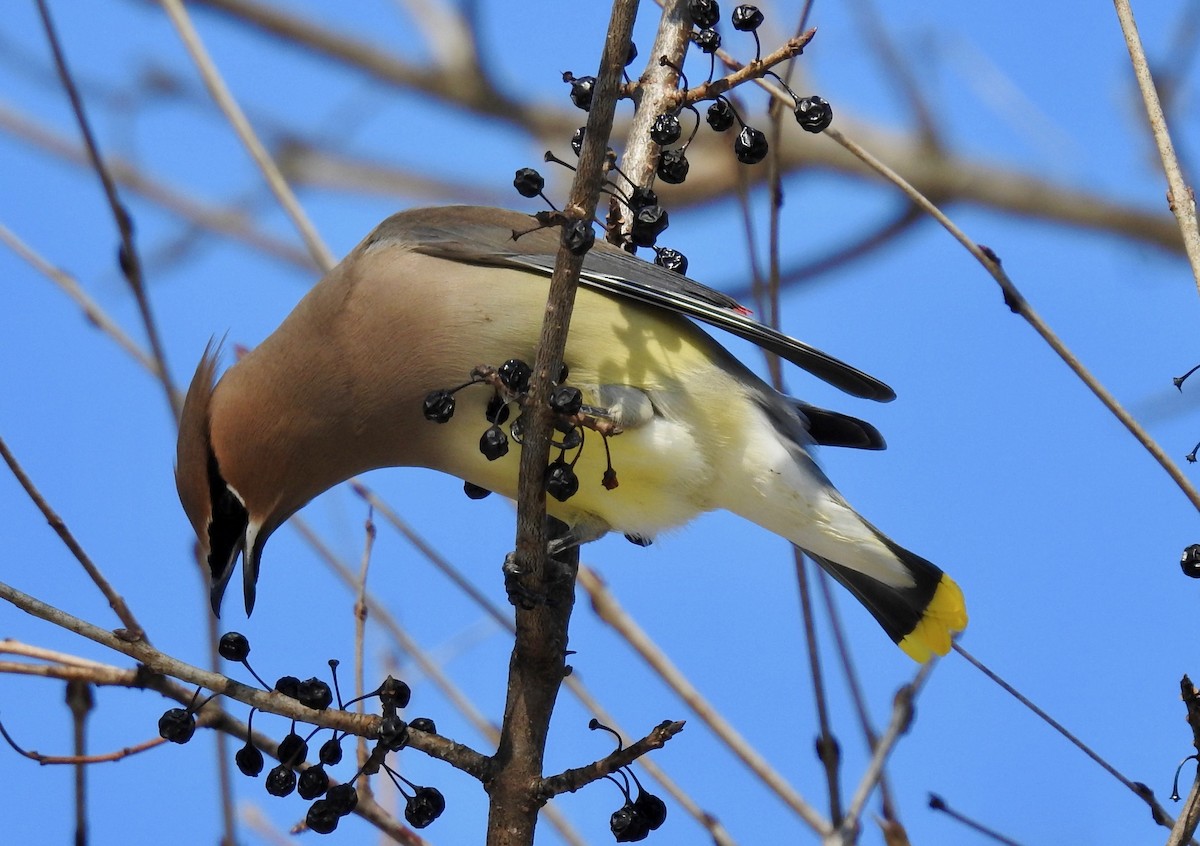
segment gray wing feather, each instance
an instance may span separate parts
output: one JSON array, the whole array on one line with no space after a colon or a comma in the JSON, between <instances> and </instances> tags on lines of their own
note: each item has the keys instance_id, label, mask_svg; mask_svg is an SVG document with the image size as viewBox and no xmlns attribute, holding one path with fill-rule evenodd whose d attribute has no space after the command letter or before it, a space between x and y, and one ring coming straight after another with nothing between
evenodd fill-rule
<instances>
[{"instance_id":1,"label":"gray wing feather","mask_svg":"<svg viewBox=\"0 0 1200 846\"><path fill-rule=\"evenodd\" d=\"M739 303L728 296L687 277L646 262L607 243L599 242L585 257L580 282L584 286L691 317L737 335L789 361L849 394L882 402L894 400L895 392L881 381L813 347L747 317ZM454 206L406 211L386 220L367 241L367 245L390 239L405 242L416 252L461 262L522 268L551 275L559 245L558 228L541 228L534 218L520 213L483 207Z\"/></svg>"}]
</instances>

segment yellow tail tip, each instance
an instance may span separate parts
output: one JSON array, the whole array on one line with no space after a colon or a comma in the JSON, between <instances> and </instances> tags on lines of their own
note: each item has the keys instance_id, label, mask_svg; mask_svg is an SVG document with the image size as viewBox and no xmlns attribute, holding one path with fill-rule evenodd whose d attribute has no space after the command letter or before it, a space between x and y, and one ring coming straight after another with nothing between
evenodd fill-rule
<instances>
[{"instance_id":1,"label":"yellow tail tip","mask_svg":"<svg viewBox=\"0 0 1200 846\"><path fill-rule=\"evenodd\" d=\"M944 655L950 650L953 635L965 629L968 621L964 598L961 589L949 576L943 573L932 598L915 628L899 642L900 648L915 661L922 663L929 660L933 654Z\"/></svg>"}]
</instances>

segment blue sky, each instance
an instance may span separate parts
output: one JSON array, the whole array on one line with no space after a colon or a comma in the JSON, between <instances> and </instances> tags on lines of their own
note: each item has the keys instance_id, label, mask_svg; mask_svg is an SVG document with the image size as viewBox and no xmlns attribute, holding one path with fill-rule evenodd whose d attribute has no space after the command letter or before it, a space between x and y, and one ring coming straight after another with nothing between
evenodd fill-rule
<instances>
[{"instance_id":1,"label":"blue sky","mask_svg":"<svg viewBox=\"0 0 1200 846\"><path fill-rule=\"evenodd\" d=\"M823 452L822 463L843 492L875 525L952 573L966 594L972 621L963 644L1165 803L1175 765L1192 750L1177 681L1197 668L1191 621L1199 589L1175 564L1183 547L1198 540L1194 509L1160 469L1020 319L1007 311L993 282L937 227L924 222L884 249L784 296L783 329L888 381L900 397L885 407L850 398L796 370L785 373L791 393L874 421L890 443L886 453ZM191 532L173 491L174 429L158 386L46 279L2 248L0 435L140 617L157 646L195 664L207 661L205 590L190 559ZM915 75L951 150L1145 209L1165 212L1164 185L1143 122L1115 15L1107 4L934 4L875 10ZM643 551L616 537L586 547L583 557L706 696L818 807L824 806L821 772L811 751L816 727L789 547L731 514L710 514ZM956 655L938 665L889 770L913 842L985 842L924 807L928 791L1022 843L1165 841L1141 802ZM1121 238L1019 219L963 204L947 209L972 237L991 246L1034 307L1177 461L1200 439L1199 383L1178 394L1169 380L1200 361L1197 288L1180 258ZM246 203L263 231L299 243L227 126L210 107L166 17L151 4L52 2L69 58L83 81L102 148L189 194L217 205ZM283 123L349 151L466 184L522 210L535 208L507 189L514 169L540 163L542 147L504 126L456 113L256 35L197 7L195 20L235 94L269 139ZM180 218L127 191L173 376L185 383L211 335L253 346L278 324L316 276L223 238L192 239ZM689 720L686 731L653 757L742 843L817 842L580 601L572 636L575 671L635 735L670 717ZM116 236L94 176L19 138L0 125L0 222L69 273L135 338L142 339L135 306L115 267ZM381 523L370 579L376 594L493 720L501 714L509 637ZM266 676L320 674L328 657L353 658L352 601L294 530L282 529L268 547L255 618L224 621L252 638L255 667ZM90 771L93 843L127 842L131 812L147 835L208 844L218 837L212 742L206 734L186 747L157 750ZM565 103L561 71L594 69L607 13L602 4L529 3L484 9L482 41L504 87ZM497 498L468 502L458 482L423 470L385 470L366 479L494 601L504 601L499 566L512 541L512 508ZM801 61L807 84L845 117L908 130L914 120L844 4L816 3L818 36ZM9 475L0 473L0 580L106 627L118 623ZM783 220L785 260L819 257L899 207L892 189L825 174L789 178ZM17 4L0 23L0 105L71 139L76 135L31 4ZM32 765L0 749L15 842L64 842L71 828L70 770ZM748 277L739 213L732 203L674 214L667 242L688 254L694 277L734 289ZM0 674L0 719L28 749L68 753L71 723L59 683ZM303 189L299 196L334 253L342 255L388 213L429 198ZM837 598L876 722L885 723L893 692L915 669L850 598ZM285 6L414 60L426 55L400 4L363 1ZM451 809L426 832L432 843L478 842L487 806L477 785L438 762L405 752L403 772L446 793ZM167 703L151 692L100 690L88 746L98 753L146 740ZM367 664L381 677L393 660L415 689L408 716L432 716L445 734L486 749L486 744L381 633L367 637ZM304 513L340 556L357 564L366 508L348 489L318 499ZM589 714L565 693L552 728L547 770L576 766L608 752L608 741L585 730ZM0 635L125 666L126 660L2 606ZM589 842L604 842L618 790L600 783L556 803ZM1151 59L1168 52L1184 4L1144 2L1135 7ZM849 792L866 758L840 679L829 681ZM274 800L239 776L236 796L283 832L305 812L300 799ZM654 843L699 843L704 832L675 806ZM161 68L187 85L183 93L146 92L146 74ZM654 6L644 4L637 36L645 56L653 33ZM1195 154L1194 129L1185 118L1175 140L1185 158ZM720 339L762 373L762 357L734 338ZM331 844L373 836L357 821L329 838ZM780 4L768 17L788 29L795 5ZM1195 105L1195 86L1183 86L1183 116ZM241 842L274 842L246 827ZM255 722L282 737L282 720ZM835 664L823 624L825 665ZM739 56L752 48L726 33Z\"/></svg>"}]
</instances>

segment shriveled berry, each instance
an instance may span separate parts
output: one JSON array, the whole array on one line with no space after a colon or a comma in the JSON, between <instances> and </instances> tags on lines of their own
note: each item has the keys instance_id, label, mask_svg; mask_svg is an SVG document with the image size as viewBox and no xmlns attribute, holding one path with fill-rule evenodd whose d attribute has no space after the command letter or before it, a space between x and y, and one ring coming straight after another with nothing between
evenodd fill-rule
<instances>
[{"instance_id":1,"label":"shriveled berry","mask_svg":"<svg viewBox=\"0 0 1200 846\"><path fill-rule=\"evenodd\" d=\"M634 216L631 227L630 238L635 245L641 247L653 247L658 237L669 225L669 218L667 212L660 206L651 206L638 210Z\"/></svg>"},{"instance_id":2,"label":"shriveled berry","mask_svg":"<svg viewBox=\"0 0 1200 846\"><path fill-rule=\"evenodd\" d=\"M736 30L747 32L755 31L764 22L764 16L757 6L749 4L741 4L734 9L731 15L731 23Z\"/></svg>"},{"instance_id":3,"label":"shriveled berry","mask_svg":"<svg viewBox=\"0 0 1200 846\"><path fill-rule=\"evenodd\" d=\"M172 708L163 713L158 722L158 730L161 737L166 740L178 744L185 744L193 737L196 726L195 716L191 711L181 708Z\"/></svg>"},{"instance_id":4,"label":"shriveled berry","mask_svg":"<svg viewBox=\"0 0 1200 846\"><path fill-rule=\"evenodd\" d=\"M579 480L572 467L561 458L549 464L546 476L546 489L548 493L560 502L565 502L579 491Z\"/></svg>"},{"instance_id":5,"label":"shriveled berry","mask_svg":"<svg viewBox=\"0 0 1200 846\"><path fill-rule=\"evenodd\" d=\"M657 830L665 821L667 814L667 807L661 798L644 790L639 789L639 794L634 803L635 808L644 820L650 830Z\"/></svg>"},{"instance_id":6,"label":"shriveled berry","mask_svg":"<svg viewBox=\"0 0 1200 846\"><path fill-rule=\"evenodd\" d=\"M246 660L250 650L250 645L247 638L243 634L236 632L227 632L219 639L218 651L221 656L227 660L239 662Z\"/></svg>"},{"instance_id":7,"label":"shriveled berry","mask_svg":"<svg viewBox=\"0 0 1200 846\"><path fill-rule=\"evenodd\" d=\"M832 109L829 103L819 96L814 95L809 97L804 97L797 100L794 112L796 120L803 129L811 133L818 133L829 127L833 118Z\"/></svg>"},{"instance_id":8,"label":"shriveled berry","mask_svg":"<svg viewBox=\"0 0 1200 846\"><path fill-rule=\"evenodd\" d=\"M595 241L595 232L590 222L579 220L563 225L562 242L573 255L583 255L591 249Z\"/></svg>"},{"instance_id":9,"label":"shriveled berry","mask_svg":"<svg viewBox=\"0 0 1200 846\"><path fill-rule=\"evenodd\" d=\"M494 394L489 401L485 410L485 418L490 422L497 425L503 424L510 416L508 404L499 394Z\"/></svg>"},{"instance_id":10,"label":"shriveled berry","mask_svg":"<svg viewBox=\"0 0 1200 846\"><path fill-rule=\"evenodd\" d=\"M294 699L298 698L298 694L300 681L297 677L288 675L279 678L276 682L274 688L275 691Z\"/></svg>"},{"instance_id":11,"label":"shriveled berry","mask_svg":"<svg viewBox=\"0 0 1200 846\"><path fill-rule=\"evenodd\" d=\"M709 28L705 28L694 34L693 39L702 52L709 55L715 54L720 48L722 43L720 34L714 29Z\"/></svg>"},{"instance_id":12,"label":"shriveled berry","mask_svg":"<svg viewBox=\"0 0 1200 846\"><path fill-rule=\"evenodd\" d=\"M436 725L432 719L425 717L418 717L410 721L409 727L426 733L436 734Z\"/></svg>"},{"instance_id":13,"label":"shriveled berry","mask_svg":"<svg viewBox=\"0 0 1200 846\"><path fill-rule=\"evenodd\" d=\"M627 803L610 816L610 829L617 842L635 842L645 839L648 835L650 829L646 821L632 804Z\"/></svg>"},{"instance_id":14,"label":"shriveled berry","mask_svg":"<svg viewBox=\"0 0 1200 846\"><path fill-rule=\"evenodd\" d=\"M333 696L329 685L322 680L312 676L298 685L297 697L301 703L307 707L317 710L325 710L332 704Z\"/></svg>"},{"instance_id":15,"label":"shriveled berry","mask_svg":"<svg viewBox=\"0 0 1200 846\"><path fill-rule=\"evenodd\" d=\"M549 398L549 404L554 413L565 415L573 415L578 413L582 406L582 392L574 386L561 385L553 389Z\"/></svg>"},{"instance_id":16,"label":"shriveled berry","mask_svg":"<svg viewBox=\"0 0 1200 846\"><path fill-rule=\"evenodd\" d=\"M442 389L430 392L425 398L423 404L423 414L426 420L438 423L444 423L450 420L454 413L455 407L455 399L452 392Z\"/></svg>"},{"instance_id":17,"label":"shriveled berry","mask_svg":"<svg viewBox=\"0 0 1200 846\"><path fill-rule=\"evenodd\" d=\"M486 429L481 438L479 444L480 451L488 461L495 461L507 454L509 450L508 438L498 426L493 425Z\"/></svg>"},{"instance_id":18,"label":"shriveled berry","mask_svg":"<svg viewBox=\"0 0 1200 846\"><path fill-rule=\"evenodd\" d=\"M418 829L426 827L439 817L445 809L445 801L440 791L432 787L417 787L413 796L407 799L404 815L409 824Z\"/></svg>"},{"instance_id":19,"label":"shriveled berry","mask_svg":"<svg viewBox=\"0 0 1200 846\"><path fill-rule=\"evenodd\" d=\"M343 752L341 745L341 739L336 735L323 743L318 752L319 761L326 766L335 766L342 760Z\"/></svg>"},{"instance_id":20,"label":"shriveled berry","mask_svg":"<svg viewBox=\"0 0 1200 846\"><path fill-rule=\"evenodd\" d=\"M735 123L735 113L730 103L723 98L715 100L708 108L706 114L706 120L708 124L714 131L721 132L727 131Z\"/></svg>"},{"instance_id":21,"label":"shriveled berry","mask_svg":"<svg viewBox=\"0 0 1200 846\"><path fill-rule=\"evenodd\" d=\"M312 831L319 834L328 834L333 832L337 827L341 817L327 799L319 799L310 806L306 816L306 825Z\"/></svg>"},{"instance_id":22,"label":"shriveled berry","mask_svg":"<svg viewBox=\"0 0 1200 846\"><path fill-rule=\"evenodd\" d=\"M537 170L527 167L519 169L515 173L513 184L519 194L524 197L529 198L537 197L543 190L546 182Z\"/></svg>"},{"instance_id":23,"label":"shriveled berry","mask_svg":"<svg viewBox=\"0 0 1200 846\"><path fill-rule=\"evenodd\" d=\"M570 144L573 150L577 156L580 155L582 145L586 132L586 127L579 127L574 133L571 139Z\"/></svg>"},{"instance_id":24,"label":"shriveled berry","mask_svg":"<svg viewBox=\"0 0 1200 846\"><path fill-rule=\"evenodd\" d=\"M671 248L656 248L654 263L659 266L672 271L682 274L686 274L688 267L688 261L686 256L679 251Z\"/></svg>"},{"instance_id":25,"label":"shriveled berry","mask_svg":"<svg viewBox=\"0 0 1200 846\"><path fill-rule=\"evenodd\" d=\"M517 394L525 393L528 389L530 378L532 374L532 370L526 362L514 358L506 361L498 368L497 374L502 383L510 390Z\"/></svg>"},{"instance_id":26,"label":"shriveled berry","mask_svg":"<svg viewBox=\"0 0 1200 846\"><path fill-rule=\"evenodd\" d=\"M746 164L757 164L764 159L768 151L768 144L766 136L762 131L750 126L744 126L734 143L734 151L739 161Z\"/></svg>"},{"instance_id":27,"label":"shriveled berry","mask_svg":"<svg viewBox=\"0 0 1200 846\"><path fill-rule=\"evenodd\" d=\"M408 684L389 675L379 689L379 694L381 701L385 708L397 708L402 709L408 706L411 696L411 689Z\"/></svg>"},{"instance_id":28,"label":"shriveled berry","mask_svg":"<svg viewBox=\"0 0 1200 846\"><path fill-rule=\"evenodd\" d=\"M265 784L267 792L274 796L284 797L292 793L296 786L296 777L294 772L284 764L279 764L269 771Z\"/></svg>"},{"instance_id":29,"label":"shriveled berry","mask_svg":"<svg viewBox=\"0 0 1200 846\"><path fill-rule=\"evenodd\" d=\"M264 755L250 742L248 742L235 753L235 762L240 772L249 777L256 777L261 773L264 766Z\"/></svg>"},{"instance_id":30,"label":"shriveled berry","mask_svg":"<svg viewBox=\"0 0 1200 846\"><path fill-rule=\"evenodd\" d=\"M625 66L627 67L635 61L638 55L638 50L636 45L631 41L625 62Z\"/></svg>"},{"instance_id":31,"label":"shriveled berry","mask_svg":"<svg viewBox=\"0 0 1200 846\"><path fill-rule=\"evenodd\" d=\"M640 186L634 186L631 190L628 204L631 210L635 212L642 208L658 205L658 198L656 192L649 188ZM560 382L565 380L559 379Z\"/></svg>"},{"instance_id":32,"label":"shriveled berry","mask_svg":"<svg viewBox=\"0 0 1200 846\"><path fill-rule=\"evenodd\" d=\"M487 489L469 482L464 482L464 491L467 497L473 500L479 500L488 497L492 492Z\"/></svg>"},{"instance_id":33,"label":"shriveled berry","mask_svg":"<svg viewBox=\"0 0 1200 846\"><path fill-rule=\"evenodd\" d=\"M307 741L300 735L292 731L278 744L277 756L282 765L293 767L299 765L307 758L308 750Z\"/></svg>"},{"instance_id":34,"label":"shriveled berry","mask_svg":"<svg viewBox=\"0 0 1200 846\"><path fill-rule=\"evenodd\" d=\"M358 803L358 794L352 783L342 783L329 788L326 797L333 811L342 817L353 812Z\"/></svg>"},{"instance_id":35,"label":"shriveled berry","mask_svg":"<svg viewBox=\"0 0 1200 846\"><path fill-rule=\"evenodd\" d=\"M674 148L662 151L656 170L658 178L669 184L679 184L685 181L689 171L690 165L682 148Z\"/></svg>"},{"instance_id":36,"label":"shriveled berry","mask_svg":"<svg viewBox=\"0 0 1200 846\"><path fill-rule=\"evenodd\" d=\"M683 132L679 119L676 115L668 113L658 114L651 127L650 134L652 139L655 143L663 146L671 144L678 140Z\"/></svg>"},{"instance_id":37,"label":"shriveled berry","mask_svg":"<svg viewBox=\"0 0 1200 846\"><path fill-rule=\"evenodd\" d=\"M560 449L567 450L574 450L582 444L583 437L579 426L560 418L554 424L555 430L562 435L561 439L555 443Z\"/></svg>"},{"instance_id":38,"label":"shriveled berry","mask_svg":"<svg viewBox=\"0 0 1200 846\"><path fill-rule=\"evenodd\" d=\"M707 29L716 25L720 17L720 9L717 0L688 0L688 11L693 23L700 29Z\"/></svg>"},{"instance_id":39,"label":"shriveled berry","mask_svg":"<svg viewBox=\"0 0 1200 846\"><path fill-rule=\"evenodd\" d=\"M566 71L563 75L563 81L571 84L570 99L577 108L589 112L594 92L596 81L595 77L589 76L576 78L572 73Z\"/></svg>"},{"instance_id":40,"label":"shriveled berry","mask_svg":"<svg viewBox=\"0 0 1200 846\"><path fill-rule=\"evenodd\" d=\"M307 800L315 799L325 794L329 786L329 779L323 766L314 766L307 768L301 772L298 781L297 791L301 797Z\"/></svg>"}]
</instances>

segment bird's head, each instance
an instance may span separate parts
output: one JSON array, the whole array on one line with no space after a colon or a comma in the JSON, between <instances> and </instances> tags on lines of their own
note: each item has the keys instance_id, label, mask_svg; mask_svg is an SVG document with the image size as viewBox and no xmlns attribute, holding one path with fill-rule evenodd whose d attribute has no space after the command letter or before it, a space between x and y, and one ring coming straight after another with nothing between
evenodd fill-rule
<instances>
[{"instance_id":1,"label":"bird's head","mask_svg":"<svg viewBox=\"0 0 1200 846\"><path fill-rule=\"evenodd\" d=\"M273 503L256 502L253 496L256 486L249 484L237 486L248 471L238 459L245 454L245 444L238 450L227 450L217 437L222 427L214 425L214 415L222 410L213 403L215 369L220 350L210 342L198 366L187 393L180 421L175 475L179 497L197 535L210 572L212 609L219 617L222 599L239 555L243 555L243 576L246 613L250 614L254 606L260 558L266 537L279 521L272 519Z\"/></svg>"}]
</instances>

